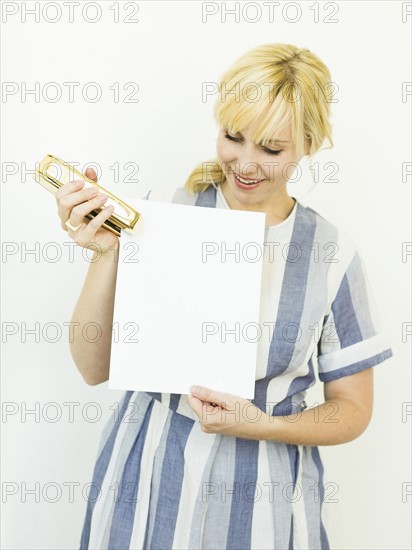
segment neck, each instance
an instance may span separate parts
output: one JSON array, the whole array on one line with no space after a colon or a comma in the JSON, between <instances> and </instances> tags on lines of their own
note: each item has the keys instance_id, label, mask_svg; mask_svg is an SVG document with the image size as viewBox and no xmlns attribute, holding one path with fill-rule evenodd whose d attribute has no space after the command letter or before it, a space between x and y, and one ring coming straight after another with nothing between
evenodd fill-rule
<instances>
[{"instance_id":1,"label":"neck","mask_svg":"<svg viewBox=\"0 0 412 550\"><path fill-rule=\"evenodd\" d=\"M266 226L269 226L278 224L285 220L291 213L296 203L296 199L288 195L284 187L273 194L270 201L265 201L254 203L245 203L238 200L231 192L226 179L219 185L227 203L231 209L253 211L262 212L266 213Z\"/></svg>"}]
</instances>

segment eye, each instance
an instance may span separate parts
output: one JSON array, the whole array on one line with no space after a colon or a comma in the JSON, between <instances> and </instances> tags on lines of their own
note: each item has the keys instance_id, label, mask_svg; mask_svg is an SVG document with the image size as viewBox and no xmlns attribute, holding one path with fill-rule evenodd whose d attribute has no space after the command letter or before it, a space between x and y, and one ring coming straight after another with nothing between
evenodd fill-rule
<instances>
[{"instance_id":1,"label":"eye","mask_svg":"<svg viewBox=\"0 0 412 550\"><path fill-rule=\"evenodd\" d=\"M262 146L262 149L268 154L277 156L278 155L283 151L281 150L273 150L266 147ZM229 140L232 141L236 142L240 142L243 141L239 138L236 138L228 133L228 131L225 131L224 137Z\"/></svg>"},{"instance_id":2,"label":"eye","mask_svg":"<svg viewBox=\"0 0 412 550\"><path fill-rule=\"evenodd\" d=\"M271 155L278 155L283 151L281 150L272 150L265 147L263 147L263 150L267 153Z\"/></svg>"},{"instance_id":3,"label":"eye","mask_svg":"<svg viewBox=\"0 0 412 550\"><path fill-rule=\"evenodd\" d=\"M224 135L224 137L232 141L238 142L241 140L232 136L227 132Z\"/></svg>"}]
</instances>

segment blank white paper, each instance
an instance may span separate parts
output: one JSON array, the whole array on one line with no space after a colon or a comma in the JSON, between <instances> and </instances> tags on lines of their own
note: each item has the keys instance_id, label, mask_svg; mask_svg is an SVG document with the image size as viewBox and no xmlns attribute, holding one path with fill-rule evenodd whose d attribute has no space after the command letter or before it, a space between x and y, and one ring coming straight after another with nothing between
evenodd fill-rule
<instances>
[{"instance_id":1,"label":"blank white paper","mask_svg":"<svg viewBox=\"0 0 412 550\"><path fill-rule=\"evenodd\" d=\"M123 231L120 238L120 249L114 311L109 388L115 389L167 393L188 394L191 385L197 384L250 399L254 397L257 348L257 339L249 336L257 333L253 328L259 323L259 315L265 222L265 213L182 205L131 198L125 200L141 214L133 235Z\"/></svg>"}]
</instances>

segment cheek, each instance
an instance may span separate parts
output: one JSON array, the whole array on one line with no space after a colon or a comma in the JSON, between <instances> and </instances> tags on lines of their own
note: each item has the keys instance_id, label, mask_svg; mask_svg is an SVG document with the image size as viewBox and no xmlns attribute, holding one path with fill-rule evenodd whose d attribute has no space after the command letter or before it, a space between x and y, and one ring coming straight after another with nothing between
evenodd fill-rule
<instances>
[{"instance_id":1,"label":"cheek","mask_svg":"<svg viewBox=\"0 0 412 550\"><path fill-rule=\"evenodd\" d=\"M268 175L269 179L273 179L287 181L291 176L295 169L295 165L291 157L287 156L280 155L280 157L273 156L273 159L265 160L264 167L265 165L265 171Z\"/></svg>"},{"instance_id":2,"label":"cheek","mask_svg":"<svg viewBox=\"0 0 412 550\"><path fill-rule=\"evenodd\" d=\"M230 143L224 138L218 138L216 145L216 151L218 159L222 162L227 162L233 159L233 149Z\"/></svg>"},{"instance_id":3,"label":"cheek","mask_svg":"<svg viewBox=\"0 0 412 550\"><path fill-rule=\"evenodd\" d=\"M280 173L284 181L286 181L293 177L296 173L298 163L293 155L287 155L289 156L285 156L281 163L281 166L279 167Z\"/></svg>"}]
</instances>

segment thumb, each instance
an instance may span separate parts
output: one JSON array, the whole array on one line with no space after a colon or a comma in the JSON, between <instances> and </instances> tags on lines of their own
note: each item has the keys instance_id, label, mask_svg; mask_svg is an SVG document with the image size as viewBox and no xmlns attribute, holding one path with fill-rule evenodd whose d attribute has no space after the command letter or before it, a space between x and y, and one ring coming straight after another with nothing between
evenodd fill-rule
<instances>
[{"instance_id":1,"label":"thumb","mask_svg":"<svg viewBox=\"0 0 412 550\"><path fill-rule=\"evenodd\" d=\"M97 176L96 171L91 167L89 167L85 170L84 174L85 176L94 181L97 181Z\"/></svg>"}]
</instances>

